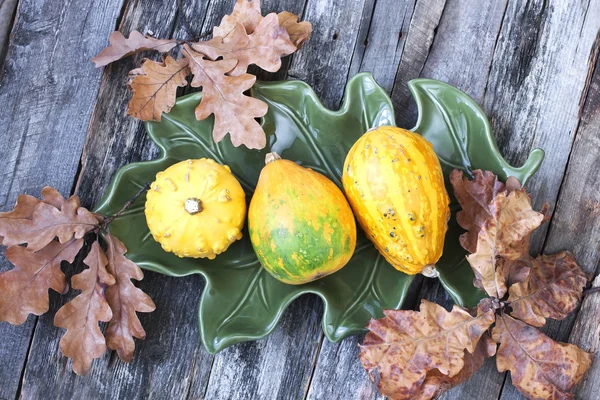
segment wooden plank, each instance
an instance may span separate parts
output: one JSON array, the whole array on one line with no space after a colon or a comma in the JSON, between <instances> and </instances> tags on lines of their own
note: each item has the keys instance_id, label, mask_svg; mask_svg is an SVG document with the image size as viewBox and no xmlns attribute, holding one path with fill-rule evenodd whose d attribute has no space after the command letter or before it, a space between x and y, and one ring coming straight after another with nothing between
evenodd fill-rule
<instances>
[{"instance_id":1,"label":"wooden plank","mask_svg":"<svg viewBox=\"0 0 600 400\"><path fill-rule=\"evenodd\" d=\"M17 0L3 0L0 4L0 78L2 75L2 66L4 62L5 57L8 46L10 30L12 29L15 13L17 5Z\"/></svg>"},{"instance_id":2,"label":"wooden plank","mask_svg":"<svg viewBox=\"0 0 600 400\"><path fill-rule=\"evenodd\" d=\"M600 59L598 55L600 48L600 33L596 39L589 65L590 86L585 100L582 104L581 119L570 156L568 166L544 249L548 254L565 249L571 249L580 265L588 272L598 274L600 266L600 177L597 171L600 170ZM577 315L568 341L578 345L587 351L594 353L597 361L600 336L600 295L597 293L589 295L585 298ZM597 378L600 374L600 366L596 361L576 391L576 398L587 399L600 398L600 386ZM593 286L600 287L600 278L596 277Z\"/></svg>"},{"instance_id":3,"label":"wooden plank","mask_svg":"<svg viewBox=\"0 0 600 400\"><path fill-rule=\"evenodd\" d=\"M412 18L407 32L402 55L391 92L391 97L396 115L396 124L401 127L409 127L416 121L416 117L412 117L408 110L409 105L412 101L407 84L409 80L419 77L427 59L447 0L420 0L415 5Z\"/></svg>"},{"instance_id":4,"label":"wooden plank","mask_svg":"<svg viewBox=\"0 0 600 400\"><path fill-rule=\"evenodd\" d=\"M362 367L358 359L359 350L358 343L363 341L362 337L354 336L337 343L331 343L326 338L323 342L316 367L306 399L359 399L363 400L372 399L385 399L378 392L377 388L371 383L366 372Z\"/></svg>"},{"instance_id":5,"label":"wooden plank","mask_svg":"<svg viewBox=\"0 0 600 400\"><path fill-rule=\"evenodd\" d=\"M303 397L307 389L322 336L321 326L322 302L317 296L309 295L296 300L286 312L273 333L261 340L232 346L215 355L215 358L204 399L299 399Z\"/></svg>"},{"instance_id":6,"label":"wooden plank","mask_svg":"<svg viewBox=\"0 0 600 400\"><path fill-rule=\"evenodd\" d=\"M543 165L527 186L533 194L533 204L539 209L544 201L555 204L578 121L579 104L586 81L589 55L600 25L598 2L584 1L573 4L557 1L510 1L495 53L483 107L489 116L500 150L508 161L516 165L522 164L532 148L537 147L544 149L546 156ZM532 238L532 251L539 254L547 229L546 225Z\"/></svg>"},{"instance_id":7,"label":"wooden plank","mask_svg":"<svg viewBox=\"0 0 600 400\"><path fill-rule=\"evenodd\" d=\"M538 208L543 201L555 202L561 189L561 196L549 228L545 227L533 238L532 251L537 254L543 247L545 254L571 248L587 271L594 271L598 262L596 241L590 231L594 221L578 201L584 190L582 176L573 175L583 168L574 154L577 150L571 146L576 131L591 70L597 53L597 38L600 22L596 16L600 15L600 6L594 2L584 2L576 6L550 2L510 3L497 50L484 105L494 116L492 124L497 134L499 145L507 159L515 163L522 162L531 147L542 147L546 152L546 159L540 170L528 186L533 194L534 203ZM542 329L545 333L559 341L566 341L575 319L575 313L562 321L551 321ZM524 398L512 385L508 376L501 394L501 399L520 399ZM571 161L576 163L572 168L570 164L571 176L565 176L562 191L561 186L562 174L572 151ZM599 192L587 191L581 198L591 201ZM589 152L591 159L598 155L590 151L589 143L585 150L579 148L579 155ZM591 225L575 225L573 218ZM591 260L590 252L596 252L595 261ZM549 233L544 242L547 228Z\"/></svg>"},{"instance_id":8,"label":"wooden plank","mask_svg":"<svg viewBox=\"0 0 600 400\"><path fill-rule=\"evenodd\" d=\"M291 304L280 324L270 336L258 342L233 346L216 355L205 397L213 399L244 398L302 398L309 390L308 386L323 336L320 325L322 310L321 299L310 296L308 300L302 299ZM337 107L345 86L347 73L339 73L349 70L350 58L337 59L335 54L351 54L355 44L358 28L357 24L351 25L361 17L357 11L361 6L348 1L327 5L323 2L309 1L304 12L295 8L294 2L288 0L286 6L280 2L263 2L263 10L285 10L304 15L303 19L310 21L314 29L312 37L292 59L289 73L298 79L299 72L307 75L308 82L313 84L318 95L331 107ZM335 63L326 67L329 72L319 72L323 77L330 73L336 79L320 81L312 73L319 70L315 63L323 66L327 62ZM285 74L263 74L261 78L275 79L285 77ZM322 50L325 42L328 53L335 52L333 56ZM333 33L338 31L338 38L332 41ZM350 32L345 31L347 26L355 26ZM362 370L356 363L352 367Z\"/></svg>"},{"instance_id":9,"label":"wooden plank","mask_svg":"<svg viewBox=\"0 0 600 400\"><path fill-rule=\"evenodd\" d=\"M22 392L23 398L107 398L185 398L190 391L206 385L213 357L205 352L198 340L197 312L199 297L197 293L202 289L203 280L197 276L178 279L146 272L146 276L139 286L153 298L158 309L152 314L139 314L147 333L147 339L136 343L136 353L132 364L122 363L114 352L107 352L101 359L96 360L90 373L82 378L71 373L69 362L60 354L58 343L64 331L52 326L54 311L40 318L35 334L24 378ZM88 129L83 153L77 191L85 205L91 206L98 201L116 170L121 166L142 156L154 156L155 148L148 145L142 123L124 115L129 97L125 84L127 71L139 64L142 55L114 63L106 68ZM145 33L151 30L156 37L170 37L177 26L177 2L132 0L125 6L119 29L126 34L135 29ZM201 23L207 6L204 1L183 1L186 12L191 12ZM52 310L56 310L69 299L55 296L52 301ZM108 31L100 39L101 47L107 45ZM93 65L87 60L86 68L93 71Z\"/></svg>"},{"instance_id":10,"label":"wooden plank","mask_svg":"<svg viewBox=\"0 0 600 400\"><path fill-rule=\"evenodd\" d=\"M349 73L350 77L360 72L371 72L378 84L384 88L387 92L391 92L404 47L410 23L415 6L414 0L379 0L366 2L364 8L359 31L359 35L356 44Z\"/></svg>"},{"instance_id":11,"label":"wooden plank","mask_svg":"<svg viewBox=\"0 0 600 400\"><path fill-rule=\"evenodd\" d=\"M303 80L313 87L326 107L337 109L342 98L350 67L353 53L358 36L365 0L342 0L334 2L328 2L316 0L307 0L304 19L312 23L314 30L311 38L294 57L289 73L291 77Z\"/></svg>"},{"instance_id":12,"label":"wooden plank","mask_svg":"<svg viewBox=\"0 0 600 400\"><path fill-rule=\"evenodd\" d=\"M426 77L443 80L464 90L477 101L481 101L487 82L487 73L491 66L494 49L502 21L507 1L493 2L481 2L474 6L472 2L461 0L449 0L444 3L440 2L428 5L435 11L431 12L419 8L420 1L415 7L415 12L398 71L392 93L398 124L408 128L415 124L417 114L416 107L407 86L409 80L419 77ZM443 399L463 399L468 398L479 399L490 398L488 390L498 393L503 383L503 377L497 373L493 362L487 362L484 366L469 382L446 393ZM449 309L452 302L443 288L436 280L426 279L424 283L419 297L440 303ZM487 387L480 384L483 380L488 383ZM421 303L417 300L415 308ZM425 22L418 22L417 17Z\"/></svg>"},{"instance_id":13,"label":"wooden plank","mask_svg":"<svg viewBox=\"0 0 600 400\"><path fill-rule=\"evenodd\" d=\"M53 186L66 195L70 193L87 127L88 117L92 110L101 74L89 67L89 58L103 46L103 39L112 30L121 6L121 0L105 0L93 2L73 0L59 4L29 0L21 0L6 58L0 88L0 118L1 134L0 158L4 161L0 175L0 207L2 211L11 209L19 192L39 196L43 185ZM36 318L30 317L25 324L17 327L0 322L0 336L4 339L0 350L0 398L13 398L17 393ZM8 263L3 261L0 270L8 269ZM85 27L87 34L85 40L80 36ZM10 2L4 2L3 7L9 7ZM85 19L85 15L95 17Z\"/></svg>"}]
</instances>

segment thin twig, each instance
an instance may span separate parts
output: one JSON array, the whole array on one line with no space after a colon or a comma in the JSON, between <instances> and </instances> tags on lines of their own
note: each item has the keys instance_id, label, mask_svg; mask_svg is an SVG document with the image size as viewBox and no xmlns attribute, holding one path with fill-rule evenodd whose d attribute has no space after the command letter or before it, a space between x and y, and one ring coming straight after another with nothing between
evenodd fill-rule
<instances>
[{"instance_id":1,"label":"thin twig","mask_svg":"<svg viewBox=\"0 0 600 400\"><path fill-rule=\"evenodd\" d=\"M142 195L142 194L150 189L151 183L145 183L143 187L131 198L129 199L117 213L110 217L105 219L102 223L99 224L99 229L106 229L109 224L115 219L117 218L125 211L134 204L138 197Z\"/></svg>"}]
</instances>

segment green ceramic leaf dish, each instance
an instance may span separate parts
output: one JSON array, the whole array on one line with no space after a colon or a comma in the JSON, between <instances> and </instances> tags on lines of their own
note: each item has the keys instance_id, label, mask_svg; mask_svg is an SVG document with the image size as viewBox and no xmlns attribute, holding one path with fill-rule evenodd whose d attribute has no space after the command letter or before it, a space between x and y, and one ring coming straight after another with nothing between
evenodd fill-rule
<instances>
[{"instance_id":1,"label":"green ceramic leaf dish","mask_svg":"<svg viewBox=\"0 0 600 400\"><path fill-rule=\"evenodd\" d=\"M142 195L132 207L111 224L111 232L120 238L128 248L128 257L145 269L173 276L200 273L207 281L201 296L199 318L201 339L208 352L215 353L232 344L264 337L274 329L284 310L297 297L306 293L315 293L324 300L323 331L330 341L336 341L353 334L364 332L366 324L371 317L381 317L383 308L400 308L413 277L397 272L378 253L360 231L356 251L349 264L338 272L315 282L298 286L286 285L276 280L263 270L254 254L247 234L214 260L181 259L162 250L149 233L143 211L145 199ZM340 186L341 169L347 152L355 141L369 128L394 124L394 113L389 97L370 74L355 75L348 83L341 109L337 112L326 109L309 86L300 80L269 83L257 82L251 94L269 104L269 111L262 121L269 138L267 148L259 151L233 147L228 138L216 145L212 140L212 119L196 121L193 112L202 95L197 93L180 98L170 113L163 115L163 122L146 124L148 133L161 150L160 159L126 165L115 176L103 199L94 211L111 216L146 183L154 180L156 173L181 160L208 157L230 166L250 198L268 151L275 151L284 157L325 174ZM503 177L514 175L524 181L536 171L542 158L542 153L534 152L525 167L518 169L510 167L497 152L485 115L468 96L446 84L430 80L416 80L409 84L419 107L419 123L415 129L433 143L448 172L452 167L489 169ZM438 266L442 281L458 304L473 305L482 295L472 284L473 273L464 262L464 253L458 244L459 229L451 223L443 258Z\"/></svg>"}]
</instances>

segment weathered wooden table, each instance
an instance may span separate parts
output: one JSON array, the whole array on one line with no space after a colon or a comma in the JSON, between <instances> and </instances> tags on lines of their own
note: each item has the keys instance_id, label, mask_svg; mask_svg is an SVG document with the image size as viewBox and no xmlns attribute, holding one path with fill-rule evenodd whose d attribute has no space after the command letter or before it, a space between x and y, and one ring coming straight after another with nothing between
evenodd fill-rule
<instances>
[{"instance_id":1,"label":"weathered wooden table","mask_svg":"<svg viewBox=\"0 0 600 400\"><path fill-rule=\"evenodd\" d=\"M359 71L372 71L377 81L392 94L399 126L411 127L417 116L406 83L416 77L435 77L461 88L479 102L490 117L500 149L510 162L519 165L534 146L546 150L544 165L529 185L536 207L548 200L554 215L533 241L534 252L571 249L587 272L597 271L600 258L600 52L600 1L596 0L279 0L263 0L263 11L291 11L314 23L313 38L275 74L259 76L264 79L303 79L312 85L328 107L338 107L347 79ZM0 210L10 210L19 192L38 195L44 185L54 186L64 194L78 193L87 207L98 201L116 170L128 162L156 157L157 148L149 141L140 122L124 116L128 96L125 86L126 75L139 56L96 71L88 60L106 45L111 30L153 32L158 37L188 38L208 32L232 6L233 0L2 0L0 8L0 159L3 164L0 182ZM99 359L86 377L76 377L57 347L62 331L52 325L54 313L66 299L51 295L51 312L17 327L0 322L0 398L155 399L201 398L212 399L370 399L378 396L357 359L359 337L333 344L324 339L319 322L323 309L320 299L308 295L291 304L275 333L260 341L233 346L212 357L198 341L197 302L204 283L199 276L174 279L148 272L141 286L157 302L157 312L140 315L149 336L137 344L135 360L129 366L110 353ZM579 312L560 322L551 322L544 330L554 338L575 343L594 353L599 347L600 295L586 297ZM520 399L507 374L499 374L490 360L472 380L447 394L445 399ZM442 288L433 280L416 279L405 307L416 307L421 296L450 304ZM597 360L577 391L577 399L600 399L600 364ZM3 260L0 269L9 268Z\"/></svg>"}]
</instances>

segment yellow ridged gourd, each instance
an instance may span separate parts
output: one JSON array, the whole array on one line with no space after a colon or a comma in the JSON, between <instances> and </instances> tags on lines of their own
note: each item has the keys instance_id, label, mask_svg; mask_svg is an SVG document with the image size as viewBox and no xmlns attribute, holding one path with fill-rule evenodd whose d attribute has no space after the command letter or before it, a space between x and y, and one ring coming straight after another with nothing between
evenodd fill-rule
<instances>
[{"instance_id":1,"label":"yellow ridged gourd","mask_svg":"<svg viewBox=\"0 0 600 400\"><path fill-rule=\"evenodd\" d=\"M345 193L361 227L387 261L400 271L411 275L422 272L431 275L435 274L434 266L442 254L448 219L450 215L448 194L445 189L441 166L431 144L420 135L397 127L385 126L367 132L355 143L347 155L344 166L342 180Z\"/></svg>"},{"instance_id":2,"label":"yellow ridged gourd","mask_svg":"<svg viewBox=\"0 0 600 400\"><path fill-rule=\"evenodd\" d=\"M218 163L211 159L203 158L202 159L182 161L158 173L147 194L145 208L145 213L148 226L152 235L165 251L172 252L180 257L206 258L213 259L228 248L230 244L242 237L241 231L245 222L246 208L245 194L239 182L232 174L229 167Z\"/></svg>"}]
</instances>

